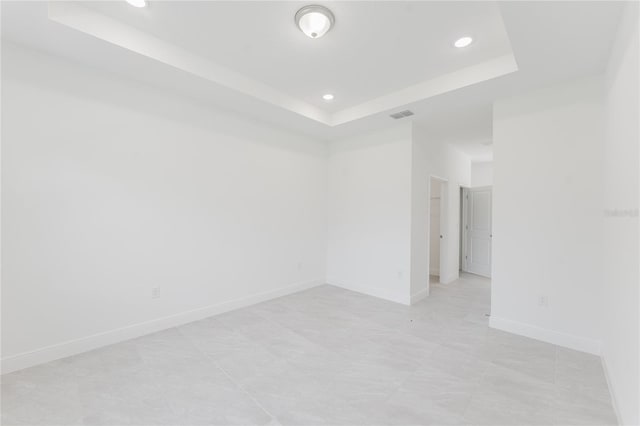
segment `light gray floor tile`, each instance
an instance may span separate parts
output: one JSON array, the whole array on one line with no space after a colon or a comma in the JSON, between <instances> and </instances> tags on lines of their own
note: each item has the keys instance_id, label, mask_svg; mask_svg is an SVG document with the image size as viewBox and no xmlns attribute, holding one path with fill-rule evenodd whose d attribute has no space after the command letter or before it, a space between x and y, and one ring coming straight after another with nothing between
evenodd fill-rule
<instances>
[{"instance_id":1,"label":"light gray floor tile","mask_svg":"<svg viewBox=\"0 0 640 426\"><path fill-rule=\"evenodd\" d=\"M610 400L604 400L599 396L593 396L593 394L580 393L573 390L569 390L559 387L555 395L554 412L557 425L617 425L617 420Z\"/></svg>"},{"instance_id":2,"label":"light gray floor tile","mask_svg":"<svg viewBox=\"0 0 640 426\"><path fill-rule=\"evenodd\" d=\"M268 425L273 426L308 425L610 425L616 421L599 358L489 328L490 280L465 274L457 282L446 285L433 284L430 297L410 307L326 285L72 357L2 376L2 425Z\"/></svg>"}]
</instances>

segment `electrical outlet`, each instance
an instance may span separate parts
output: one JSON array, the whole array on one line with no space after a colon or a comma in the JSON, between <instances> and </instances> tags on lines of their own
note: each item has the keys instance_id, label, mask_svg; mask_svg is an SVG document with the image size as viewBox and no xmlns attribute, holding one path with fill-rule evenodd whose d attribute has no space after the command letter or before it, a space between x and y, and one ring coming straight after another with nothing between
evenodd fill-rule
<instances>
[{"instance_id":1,"label":"electrical outlet","mask_svg":"<svg viewBox=\"0 0 640 426\"><path fill-rule=\"evenodd\" d=\"M156 299L160 298L160 287L153 287L151 293L151 295L152 299Z\"/></svg>"},{"instance_id":2,"label":"electrical outlet","mask_svg":"<svg viewBox=\"0 0 640 426\"><path fill-rule=\"evenodd\" d=\"M543 296L545 295L539 297L538 302L539 307L543 308L547 308L548 306L548 300L547 296Z\"/></svg>"},{"instance_id":3,"label":"electrical outlet","mask_svg":"<svg viewBox=\"0 0 640 426\"><path fill-rule=\"evenodd\" d=\"M302 270L303 263L301 261L297 263L297 268L299 271Z\"/></svg>"}]
</instances>

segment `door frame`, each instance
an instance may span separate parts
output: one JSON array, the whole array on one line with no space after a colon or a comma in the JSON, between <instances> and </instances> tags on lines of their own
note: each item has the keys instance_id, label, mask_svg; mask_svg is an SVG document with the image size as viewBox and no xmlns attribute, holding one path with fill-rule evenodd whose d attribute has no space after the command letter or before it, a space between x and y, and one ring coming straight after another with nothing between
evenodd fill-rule
<instances>
[{"instance_id":1,"label":"door frame","mask_svg":"<svg viewBox=\"0 0 640 426\"><path fill-rule=\"evenodd\" d=\"M462 266L460 271L467 272L467 242L468 220L468 192L471 187L466 187L460 186L462 196L461 197L460 214L461 218L460 229L460 246L461 244L460 252L461 258L459 262Z\"/></svg>"},{"instance_id":2,"label":"door frame","mask_svg":"<svg viewBox=\"0 0 640 426\"><path fill-rule=\"evenodd\" d=\"M462 207L462 234L463 232L462 241L463 242L462 249L462 271L468 273L484 276L475 272L468 271L467 258L467 253L469 241L468 240L468 230L469 204L468 199L469 191L474 190L489 190L493 193L493 185L484 185L486 186L470 187L462 187L463 192ZM493 222L493 206L491 206L491 219ZM491 269L493 264L493 257L491 252ZM492 240L491 242L491 251L492 249ZM493 238L491 234L489 238ZM492 235L492 228L490 232Z\"/></svg>"},{"instance_id":3,"label":"door frame","mask_svg":"<svg viewBox=\"0 0 640 426\"><path fill-rule=\"evenodd\" d=\"M430 277L430 267L431 251L430 245L431 241L431 203L432 189L431 185L433 180L437 181L441 184L440 205L440 234L442 237L440 241L439 276L439 282L444 284L443 277L443 271L446 271L446 267L442 267L447 264L448 257L446 248L448 245L447 227L449 206L448 207L449 187L450 183L448 179L442 177L437 175L429 175L428 195L429 205L429 213L427 216L427 257L426 259L428 276ZM430 278L429 277L427 285L429 289L430 286Z\"/></svg>"}]
</instances>

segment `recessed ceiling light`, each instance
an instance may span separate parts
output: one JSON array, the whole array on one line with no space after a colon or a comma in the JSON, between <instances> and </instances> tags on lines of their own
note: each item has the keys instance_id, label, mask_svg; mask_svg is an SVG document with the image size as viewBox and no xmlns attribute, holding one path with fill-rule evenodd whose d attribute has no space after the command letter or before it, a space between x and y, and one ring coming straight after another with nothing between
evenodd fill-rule
<instances>
[{"instance_id":1,"label":"recessed ceiling light","mask_svg":"<svg viewBox=\"0 0 640 426\"><path fill-rule=\"evenodd\" d=\"M474 40L470 37L462 37L455 41L454 45L458 48L461 48L469 46L473 41Z\"/></svg>"},{"instance_id":2,"label":"recessed ceiling light","mask_svg":"<svg viewBox=\"0 0 640 426\"><path fill-rule=\"evenodd\" d=\"M327 7L316 5L311 5L301 8L295 15L295 22L303 33L312 38L320 38L329 31L335 22L335 18L332 12Z\"/></svg>"},{"instance_id":3,"label":"recessed ceiling light","mask_svg":"<svg viewBox=\"0 0 640 426\"><path fill-rule=\"evenodd\" d=\"M146 0L126 0L127 2L128 3L133 6L138 8L142 8L146 6Z\"/></svg>"},{"instance_id":4,"label":"recessed ceiling light","mask_svg":"<svg viewBox=\"0 0 640 426\"><path fill-rule=\"evenodd\" d=\"M334 99L334 95L332 94L326 94L322 96L325 101L330 101Z\"/></svg>"}]
</instances>

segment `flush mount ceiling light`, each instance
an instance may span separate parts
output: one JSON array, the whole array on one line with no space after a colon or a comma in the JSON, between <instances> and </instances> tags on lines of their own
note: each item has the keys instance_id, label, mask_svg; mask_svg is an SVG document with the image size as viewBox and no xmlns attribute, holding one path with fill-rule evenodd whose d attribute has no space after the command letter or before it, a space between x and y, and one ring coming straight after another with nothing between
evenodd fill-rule
<instances>
[{"instance_id":1,"label":"flush mount ceiling light","mask_svg":"<svg viewBox=\"0 0 640 426\"><path fill-rule=\"evenodd\" d=\"M146 0L126 0L127 2L128 3L133 6L138 8L142 8L146 6Z\"/></svg>"},{"instance_id":2,"label":"flush mount ceiling light","mask_svg":"<svg viewBox=\"0 0 640 426\"><path fill-rule=\"evenodd\" d=\"M325 101L332 101L334 99L334 95L332 94L326 94L322 96Z\"/></svg>"},{"instance_id":3,"label":"flush mount ceiling light","mask_svg":"<svg viewBox=\"0 0 640 426\"><path fill-rule=\"evenodd\" d=\"M311 38L320 38L328 32L335 23L335 18L332 12L326 7L318 5L310 5L302 8L295 14L295 21L302 32Z\"/></svg>"},{"instance_id":4,"label":"flush mount ceiling light","mask_svg":"<svg viewBox=\"0 0 640 426\"><path fill-rule=\"evenodd\" d=\"M458 38L460 39L456 40L454 44L456 48L461 48L469 46L473 41L474 40L470 37L466 36L467 37Z\"/></svg>"}]
</instances>

